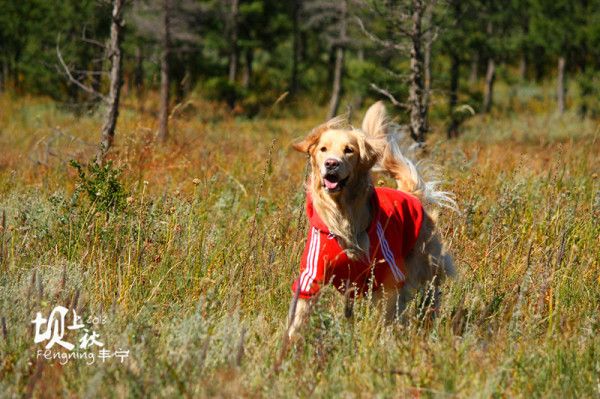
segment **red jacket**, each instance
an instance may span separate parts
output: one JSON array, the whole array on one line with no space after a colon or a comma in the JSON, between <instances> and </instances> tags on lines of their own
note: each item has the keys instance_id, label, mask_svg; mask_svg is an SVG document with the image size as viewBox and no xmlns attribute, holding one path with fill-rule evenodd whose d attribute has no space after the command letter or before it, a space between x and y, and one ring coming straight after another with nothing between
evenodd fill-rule
<instances>
[{"instance_id":1,"label":"red jacket","mask_svg":"<svg viewBox=\"0 0 600 399\"><path fill-rule=\"evenodd\" d=\"M411 194L388 188L375 188L370 202L375 213L368 230L370 245L368 259L349 260L347 256L314 209L310 195L307 194L306 207L310 225L306 246L301 260L300 277L293 283L292 290L295 294L300 283L300 298L307 299L315 295L323 284L331 282L340 292L345 292L346 286L355 288L351 295L366 293L371 283L373 290L377 290L386 279L393 278L398 286L403 285L406 273L404 259L414 246L423 221L423 209L419 200Z\"/></svg>"}]
</instances>

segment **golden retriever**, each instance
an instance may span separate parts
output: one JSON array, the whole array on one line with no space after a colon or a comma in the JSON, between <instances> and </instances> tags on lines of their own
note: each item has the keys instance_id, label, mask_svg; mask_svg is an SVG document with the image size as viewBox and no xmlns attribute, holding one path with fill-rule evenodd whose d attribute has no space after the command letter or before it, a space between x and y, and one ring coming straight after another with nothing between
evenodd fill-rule
<instances>
[{"instance_id":1,"label":"golden retriever","mask_svg":"<svg viewBox=\"0 0 600 399\"><path fill-rule=\"evenodd\" d=\"M454 276L455 270L451 256L447 253L435 228L434 218L424 209L432 205L455 205L452 199L446 192L435 191L435 183L425 183L414 164L401 153L397 136L388 123L384 105L377 101L365 114L361 130L344 125L342 117L335 118L316 128L303 140L294 144L294 149L309 155L312 172L307 182L307 214L310 224L307 242L302 259L301 275L293 284L294 297L288 318L288 338L293 338L310 312L311 302L323 284L331 283L341 292L352 298L371 291L383 310L387 320L392 320L401 314L416 291L430 286L434 288L434 310L439 297L437 288L445 276ZM397 190L386 188L374 188L371 175L374 168L386 172L397 181Z\"/></svg>"}]
</instances>

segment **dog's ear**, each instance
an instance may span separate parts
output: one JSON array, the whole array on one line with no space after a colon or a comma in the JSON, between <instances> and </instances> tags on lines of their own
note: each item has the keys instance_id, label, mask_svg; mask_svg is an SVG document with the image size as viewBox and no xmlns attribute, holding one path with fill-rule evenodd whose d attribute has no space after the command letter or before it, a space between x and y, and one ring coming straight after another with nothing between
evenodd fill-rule
<instances>
[{"instance_id":1,"label":"dog's ear","mask_svg":"<svg viewBox=\"0 0 600 399\"><path fill-rule=\"evenodd\" d=\"M315 136L311 134L302 140L298 142L293 143L292 146L296 151L301 152L306 154L310 154L310 150L318 141L318 136Z\"/></svg>"},{"instance_id":2,"label":"dog's ear","mask_svg":"<svg viewBox=\"0 0 600 399\"><path fill-rule=\"evenodd\" d=\"M317 144L321 135L325 129L321 126L308 133L310 134L302 140L298 142L292 144L292 146L295 150L306 154L310 154L311 149Z\"/></svg>"},{"instance_id":3,"label":"dog's ear","mask_svg":"<svg viewBox=\"0 0 600 399\"><path fill-rule=\"evenodd\" d=\"M385 135L385 131L387 122L387 115L385 107L382 101L378 101L371 106L367 111L363 120L362 125L362 129L365 134L369 137L374 138L381 138Z\"/></svg>"},{"instance_id":4,"label":"dog's ear","mask_svg":"<svg viewBox=\"0 0 600 399\"><path fill-rule=\"evenodd\" d=\"M360 162L360 166L366 170L370 170L374 166L378 159L379 155L373 146L362 136L359 140Z\"/></svg>"}]
</instances>

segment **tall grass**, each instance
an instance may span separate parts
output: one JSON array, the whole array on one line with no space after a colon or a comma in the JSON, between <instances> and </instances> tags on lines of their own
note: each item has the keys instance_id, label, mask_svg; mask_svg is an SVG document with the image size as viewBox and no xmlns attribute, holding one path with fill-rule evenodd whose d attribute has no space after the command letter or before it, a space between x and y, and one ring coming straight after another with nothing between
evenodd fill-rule
<instances>
[{"instance_id":1,"label":"tall grass","mask_svg":"<svg viewBox=\"0 0 600 399\"><path fill-rule=\"evenodd\" d=\"M569 117L557 121L544 113L492 120L477 117L468 123L466 137L456 142L433 141L429 157L441 167L461 206L462 214L442 213L439 224L458 266L459 278L445 284L443 304L437 319L427 323L418 318L419 309L413 304L406 324L384 325L377 309L364 300L358 301L352 319L344 318L344 297L325 288L300 342L293 346L276 369L290 297L290 283L296 275L307 227L303 213L305 158L289 151L289 143L319 122L318 117L297 119L279 114L268 119L238 120L226 117L181 116L173 120L174 141L163 147L152 141L153 120L134 112L125 112L118 128L114 164L123 169L121 181L128 198L122 211L104 212L77 188L77 172L67 164L70 158L89 159L100 121L93 115L76 120L42 99L2 99L0 178L0 273L0 315L2 322L0 373L0 392L3 396L162 397L335 397L397 397L416 396L439 397L594 397L600 395L600 183L600 144L596 125ZM128 361L89 365L74 361L64 365L36 358L31 322L39 310L46 314L56 305L71 306L84 315L106 315L107 323L96 328L106 346L131 350ZM556 123L573 133L563 137ZM549 135L545 125L559 132Z\"/></svg>"}]
</instances>

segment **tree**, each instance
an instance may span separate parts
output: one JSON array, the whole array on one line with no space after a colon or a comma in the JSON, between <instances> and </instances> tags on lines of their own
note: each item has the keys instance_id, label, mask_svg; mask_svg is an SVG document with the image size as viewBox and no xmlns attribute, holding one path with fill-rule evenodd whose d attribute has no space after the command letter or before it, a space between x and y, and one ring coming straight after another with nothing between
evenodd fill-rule
<instances>
[{"instance_id":1,"label":"tree","mask_svg":"<svg viewBox=\"0 0 600 399\"><path fill-rule=\"evenodd\" d=\"M230 4L229 5L230 10L228 14L228 22L227 20L229 43L230 47L229 56L229 69L228 78L230 83L234 83L236 79L239 60L238 39L238 34L239 28L238 24L239 8L239 0L229 0Z\"/></svg>"},{"instance_id":2,"label":"tree","mask_svg":"<svg viewBox=\"0 0 600 399\"><path fill-rule=\"evenodd\" d=\"M432 73L431 69L432 55L432 48L434 39L437 33L432 29L426 29L423 35L424 55L423 63L424 71L424 84L423 105L423 109L425 113L425 131L429 131L428 119L430 96L432 88ZM424 26L432 26L434 10L436 6L436 0L432 0L426 7L424 17Z\"/></svg>"},{"instance_id":3,"label":"tree","mask_svg":"<svg viewBox=\"0 0 600 399\"><path fill-rule=\"evenodd\" d=\"M519 11L514 8L514 3L508 2L504 3L493 0L482 0L478 7L479 11L479 20L485 31L485 38L482 44L482 53L484 54L486 62L486 68L484 94L482 109L483 113L488 113L492 110L493 102L494 86L496 79L496 71L497 65L509 58L512 53L512 44L510 39L514 32L513 16Z\"/></svg>"},{"instance_id":4,"label":"tree","mask_svg":"<svg viewBox=\"0 0 600 399\"><path fill-rule=\"evenodd\" d=\"M294 23L289 19L289 5L275 0L247 0L240 3L238 19L238 52L243 55L243 66L241 83L246 95L253 82L255 54L259 54L264 60L265 52L271 57L276 57L277 51L277 46L288 41L293 30L290 26ZM286 71L288 63L281 62L272 66L278 68L283 75ZM284 78L287 83L283 88L288 88L289 82ZM286 61L291 58L286 54ZM259 65L264 67L265 63Z\"/></svg>"},{"instance_id":5,"label":"tree","mask_svg":"<svg viewBox=\"0 0 600 399\"><path fill-rule=\"evenodd\" d=\"M72 64L79 66L71 71L77 79L86 81L98 88L97 83L102 75L105 46L91 43L91 38L106 38L109 34L111 7L110 2L67 0L36 0L22 1L0 0L0 60L3 86L19 93L23 92L47 95L76 110L91 109L99 103L99 97L87 93L77 88L56 71L62 70L57 63L55 47L59 34L63 42L62 53Z\"/></svg>"},{"instance_id":6,"label":"tree","mask_svg":"<svg viewBox=\"0 0 600 399\"><path fill-rule=\"evenodd\" d=\"M170 65L169 60L171 51L171 17L172 9L171 0L163 0L162 9L161 40L160 73L161 78L160 89L159 122L159 127L157 135L160 141L165 141L168 137L169 100L170 80Z\"/></svg>"},{"instance_id":7,"label":"tree","mask_svg":"<svg viewBox=\"0 0 600 399\"><path fill-rule=\"evenodd\" d=\"M565 82L566 78L565 71L566 60L563 54L558 57L557 78L557 85L556 89L557 93L557 108L559 113L563 114L565 110L565 101L566 89Z\"/></svg>"},{"instance_id":8,"label":"tree","mask_svg":"<svg viewBox=\"0 0 600 399\"><path fill-rule=\"evenodd\" d=\"M178 50L185 51L187 45L196 45L200 43L200 36L198 32L197 19L207 10L193 0L149 0L136 2L132 12L132 20L139 35L156 43L159 49L160 75L159 123L157 138L161 141L166 141L169 136L169 116L171 81L173 71L172 65L173 57Z\"/></svg>"},{"instance_id":9,"label":"tree","mask_svg":"<svg viewBox=\"0 0 600 399\"><path fill-rule=\"evenodd\" d=\"M513 27L511 34L511 40L514 44L515 50L518 55L518 73L519 79L522 83L526 78L529 60L531 59L531 47L529 39L529 29L531 17L531 11L529 5L529 0L512 0L511 8L515 11L513 18L514 18Z\"/></svg>"},{"instance_id":10,"label":"tree","mask_svg":"<svg viewBox=\"0 0 600 399\"><path fill-rule=\"evenodd\" d=\"M290 81L290 94L295 95L298 90L298 67L300 60L300 48L301 44L300 25L300 17L302 6L302 0L292 0L292 10L291 14L292 24L292 61Z\"/></svg>"},{"instance_id":11,"label":"tree","mask_svg":"<svg viewBox=\"0 0 600 399\"><path fill-rule=\"evenodd\" d=\"M410 58L410 72L409 99L411 136L419 143L424 143L427 129L427 105L423 99L426 97L424 81L424 56L422 51L423 29L422 23L425 10L425 5L423 0L412 0L412 6L411 19L412 23L409 35L411 45Z\"/></svg>"},{"instance_id":12,"label":"tree","mask_svg":"<svg viewBox=\"0 0 600 399\"><path fill-rule=\"evenodd\" d=\"M408 98L407 103L399 102L392 93L372 82L371 87L381 94L387 97L396 106L408 110L410 117L409 127L411 136L418 144L424 144L428 126L428 94L425 84L425 56L424 49L427 37L432 40L427 34L434 28L431 17L425 20L426 10L434 5L433 0L405 0L407 1L386 2L374 1L366 4L367 12L371 20L384 21L385 29L385 36L379 35L373 30L377 27L366 27L361 17L357 20L364 34L374 43L386 51L391 51L401 58L405 58L407 53L409 55ZM395 71L390 72L397 76L401 76Z\"/></svg>"},{"instance_id":13,"label":"tree","mask_svg":"<svg viewBox=\"0 0 600 399\"><path fill-rule=\"evenodd\" d=\"M578 33L584 24L585 6L586 2L580 1L559 0L555 1L545 0L531 0L532 6L531 37L534 43L555 58L557 67L556 82L557 111L561 114L565 111L566 77L567 59L574 54L581 43Z\"/></svg>"},{"instance_id":14,"label":"tree","mask_svg":"<svg viewBox=\"0 0 600 399\"><path fill-rule=\"evenodd\" d=\"M61 53L59 43L57 43L56 50L58 59L69 81L84 91L98 98L102 99L106 106L106 113L104 122L102 127L100 144L96 156L96 162L100 165L102 164L106 155L113 143L119 111L120 93L122 82L122 50L121 46L123 38L123 24L122 17L124 4L124 0L112 0L112 6L110 32L110 38L108 44L104 47L99 41L87 40L90 42L106 48L106 56L109 60L111 65L109 76L109 91L108 95L104 95L97 90L94 86L90 86L73 76L72 72L65 62Z\"/></svg>"},{"instance_id":15,"label":"tree","mask_svg":"<svg viewBox=\"0 0 600 399\"><path fill-rule=\"evenodd\" d=\"M464 3L459 0L450 0L448 3L448 24L447 29L442 39L443 45L449 55L450 61L450 74L449 107L450 123L447 129L447 134L448 138L458 137L458 130L460 121L456 116L456 108L458 101L458 92L460 76L460 68L462 60L461 56L464 52L464 41L465 37L462 23L464 15L463 6Z\"/></svg>"},{"instance_id":16,"label":"tree","mask_svg":"<svg viewBox=\"0 0 600 399\"><path fill-rule=\"evenodd\" d=\"M483 105L483 113L490 113L493 102L493 91L496 74L496 64L495 55L496 55L491 46L489 46L487 53L487 64L485 78L484 94ZM486 31L489 38L491 38L494 32L494 26L493 21L489 20L487 24Z\"/></svg>"},{"instance_id":17,"label":"tree","mask_svg":"<svg viewBox=\"0 0 600 399\"><path fill-rule=\"evenodd\" d=\"M331 98L329 104L329 109L327 119L330 119L337 115L342 91L342 76L344 67L345 45L339 43L334 46L335 52L335 65ZM339 34L340 42L346 42L347 20L347 0L340 1L341 7L341 11L339 23Z\"/></svg>"},{"instance_id":18,"label":"tree","mask_svg":"<svg viewBox=\"0 0 600 399\"><path fill-rule=\"evenodd\" d=\"M442 32L439 42L440 52L448 57L450 63L448 89L448 107L449 121L446 131L448 138L456 138L460 133L460 126L464 119L464 112L459 112L458 103L462 68L470 61L471 67L469 81L476 79L479 55L482 50L485 40L480 28L481 24L481 8L479 0L448 0L445 7L440 10L441 15L438 23Z\"/></svg>"},{"instance_id":19,"label":"tree","mask_svg":"<svg viewBox=\"0 0 600 399\"><path fill-rule=\"evenodd\" d=\"M102 129L100 147L97 154L96 160L98 164L102 164L107 153L113 143L119 111L120 94L122 82L122 52L123 30L123 23L122 19L124 0L113 0L113 6L111 24L111 34L108 46L108 57L111 63L110 79L109 86L109 93L107 99L107 103L108 109Z\"/></svg>"},{"instance_id":20,"label":"tree","mask_svg":"<svg viewBox=\"0 0 600 399\"><path fill-rule=\"evenodd\" d=\"M443 39L444 47L448 50L450 61L450 77L449 104L450 123L447 129L447 134L448 138L458 137L459 120L456 116L456 108L458 101L458 92L460 76L461 56L463 52L464 38L463 29L458 29L463 19L463 9L461 6L462 2L458 0L451 0L449 3L449 23L448 30L445 34Z\"/></svg>"},{"instance_id":21,"label":"tree","mask_svg":"<svg viewBox=\"0 0 600 399\"><path fill-rule=\"evenodd\" d=\"M329 44L330 52L333 56L333 66L331 80L331 95L328 108L327 119L333 118L338 112L341 97L343 90L343 80L345 56L345 52L349 42L348 33L348 0L342 0L338 2L330 2L323 0L314 0L305 2L303 10L306 16L306 28L320 29L320 36Z\"/></svg>"}]
</instances>

